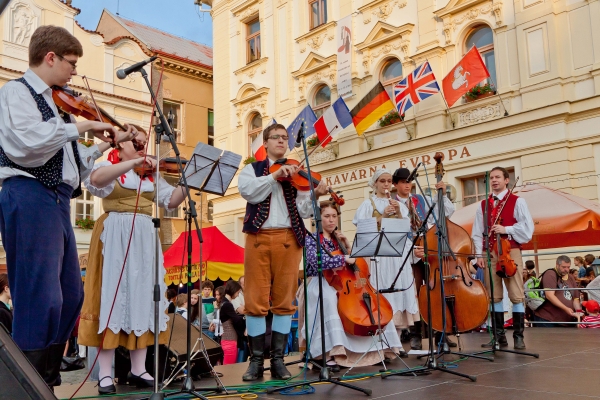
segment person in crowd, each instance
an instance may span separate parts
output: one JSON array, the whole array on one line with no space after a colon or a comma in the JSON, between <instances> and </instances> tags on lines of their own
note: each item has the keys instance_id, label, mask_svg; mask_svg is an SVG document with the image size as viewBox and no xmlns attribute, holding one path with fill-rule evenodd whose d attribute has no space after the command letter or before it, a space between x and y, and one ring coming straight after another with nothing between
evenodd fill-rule
<instances>
[{"instance_id":1,"label":"person in crowd","mask_svg":"<svg viewBox=\"0 0 600 400\"><path fill-rule=\"evenodd\" d=\"M201 329L202 322L200 319L200 312L199 312L201 304L200 301L201 291L197 289L193 289L191 292L191 314L190 319L193 325ZM203 315L205 314L203 311Z\"/></svg>"},{"instance_id":2,"label":"person in crowd","mask_svg":"<svg viewBox=\"0 0 600 400\"><path fill-rule=\"evenodd\" d=\"M531 260L527 260L526 262L525 260L525 270L527 270L528 279L531 277L536 277L537 275L535 269L535 262Z\"/></svg>"},{"instance_id":3,"label":"person in crowd","mask_svg":"<svg viewBox=\"0 0 600 400\"><path fill-rule=\"evenodd\" d=\"M392 183L396 189L395 199L407 207L408 213L402 217L410 219L412 235L414 235L428 212L430 205L434 207L433 214L430 215L427 222L428 228L434 225L439 213L437 202L438 196L430 196L426 199L420 194L412 194L412 182L407 182L411 172L408 168L398 168L392 176ZM413 325L408 324L411 349L418 350L422 350L422 328L420 319L415 321ZM422 259L412 266L414 281L415 294L418 298L418 293L424 282L425 270L424 272L425 265ZM443 196L443 203L444 212L446 217L451 217L455 210L455 206L447 196ZM442 189L444 194L446 191L446 183L442 181L435 184L435 189ZM444 339L449 347L456 347L457 344L444 335ZM435 344L440 342L442 336L438 331L435 338Z\"/></svg>"},{"instance_id":4,"label":"person in crowd","mask_svg":"<svg viewBox=\"0 0 600 400\"><path fill-rule=\"evenodd\" d=\"M247 202L243 230L246 235L245 244L244 265L246 277L244 296L247 331L252 351L248 368L243 377L243 381L253 381L262 377L264 369L264 345L266 329L266 316L270 309L274 315L272 327L270 371L273 378L288 380L291 376L284 363L283 358L291 326L291 319L296 310L293 300L298 286L297 273L302 256L305 232L303 218L309 218L312 214L312 205L308 191L298 191L285 178L290 177L298 171L299 166L281 164L275 172L270 173L270 168L277 161L283 159L288 149L288 133L282 124L272 124L263 130L263 144L267 154L267 159L246 165L239 175L238 189L241 195ZM324 180L314 189L317 196L326 194L328 190Z\"/></svg>"},{"instance_id":5,"label":"person in crowd","mask_svg":"<svg viewBox=\"0 0 600 400\"><path fill-rule=\"evenodd\" d=\"M134 138L135 132L130 126L126 132L117 130L108 123L88 120L76 122L71 115L59 111L52 98L52 86L65 87L71 78L77 74L77 62L83 55L83 48L79 40L65 28L51 25L42 25L35 30L29 40L29 67L22 77L6 82L0 91L0 226L14 308L13 335L15 342L50 388L61 385L60 368L64 349L81 309L83 294L76 239L72 225L71 199L81 195L81 183L90 173L95 161L115 143ZM86 131L103 142L89 148L77 142Z\"/></svg>"},{"instance_id":6,"label":"person in crowd","mask_svg":"<svg viewBox=\"0 0 600 400\"><path fill-rule=\"evenodd\" d=\"M188 313L187 306L188 308L187 294L183 293L182 293L177 296L176 303L177 307L176 309L176 313L177 313L187 320L188 318Z\"/></svg>"},{"instance_id":7,"label":"person in crowd","mask_svg":"<svg viewBox=\"0 0 600 400\"><path fill-rule=\"evenodd\" d=\"M323 292L323 306L325 318L325 338L327 363L335 373L339 369L339 365L349 367L360 359L360 366L373 365L380 362L379 352L382 344L377 344L377 348L372 347L373 341L371 337L351 335L345 331L338 310L338 293L324 278L322 282ZM310 337L310 355L314 358L322 358L320 317L318 312L319 284L317 268L317 250L315 238L311 233L306 238L306 250L307 266L308 330ZM323 232L320 236L321 246L328 251L332 252L339 249L338 240L349 250L351 245L346 236L337 229L339 212L336 204L330 201L325 201L320 203L320 208ZM356 259L342 255L330 256L323 250L322 255L322 270L337 271L355 263ZM385 342L383 352L390 356L394 356L394 350L403 348L393 322L389 322L385 327L384 333L388 347ZM305 307L304 287L300 287L296 295L298 299L299 308L302 312ZM300 340L307 341L304 327L299 326ZM407 243L407 250L411 247ZM300 321L303 325L304 317ZM367 355L362 354L368 351Z\"/></svg>"},{"instance_id":8,"label":"person in crowd","mask_svg":"<svg viewBox=\"0 0 600 400\"><path fill-rule=\"evenodd\" d=\"M0 322L8 332L9 334L12 333L12 328L13 316L10 304L11 300L11 295L10 291L8 278L7 274L0 274Z\"/></svg>"},{"instance_id":9,"label":"person in crowd","mask_svg":"<svg viewBox=\"0 0 600 400\"><path fill-rule=\"evenodd\" d=\"M92 172L85 182L88 191L94 196L102 199L102 205L105 212L95 223L92 235L85 284L85 295L80 324L80 344L102 348L98 358L100 369L98 390L101 395L115 393L111 372L115 350L120 344L130 351L131 368L129 381L141 387L153 387L154 379L145 369L147 347L153 344L155 334L159 335L159 343L167 343L168 301L163 297L159 303L160 311L159 326L154 326L154 311L155 303L153 298L154 270L157 261L160 265L159 272L160 293L165 293L163 258L161 249L155 250L156 241L148 240L155 228L152 219L155 196L160 207L170 211L176 208L185 200L184 188L172 186L156 172L152 171L156 164L156 160L145 157L146 135L140 127L136 146L131 142L125 142L111 152L107 160L96 164ZM148 171L137 173L133 168L146 166Z\"/></svg>"},{"instance_id":10,"label":"person in crowd","mask_svg":"<svg viewBox=\"0 0 600 400\"><path fill-rule=\"evenodd\" d=\"M367 184L373 189L373 194L359 206L352 222L357 225L359 220L373 217L377 218L379 227L382 218L402 218L408 215L408 208L398 200L388 198L389 191L392 186L392 175L387 169L377 169ZM420 320L418 305L414 290L407 290L399 292L383 294L385 298L391 303L394 313L393 322L400 336L403 329L408 329ZM411 262L417 263L420 257L404 252L403 257L382 257L378 259L377 266L378 272L372 270L370 280L374 288L383 289L394 280L406 256L411 258L405 266L409 266ZM403 268L397 283L398 288L410 288L414 281L412 268ZM401 350L401 355L405 357L405 352Z\"/></svg>"},{"instance_id":11,"label":"person in crowd","mask_svg":"<svg viewBox=\"0 0 600 400\"><path fill-rule=\"evenodd\" d=\"M600 306L598 302L594 300L590 300L582 302L582 306L583 306L587 314L582 320L583 324L578 325L579 328L590 329L600 329ZM584 324L589 323L591 324Z\"/></svg>"},{"instance_id":12,"label":"person in crowd","mask_svg":"<svg viewBox=\"0 0 600 400\"><path fill-rule=\"evenodd\" d=\"M242 289L238 295L235 299L230 299L231 303L238 314L243 315L245 314L245 302L243 293L245 280L243 274L238 280L239 285ZM248 358L248 352L249 354L248 345L248 338L244 333L243 340L243 348L239 348L237 359L237 363L245 362Z\"/></svg>"},{"instance_id":13,"label":"person in crowd","mask_svg":"<svg viewBox=\"0 0 600 400\"><path fill-rule=\"evenodd\" d=\"M574 264L578 271L578 274L577 278L582 278L585 276L586 270L586 266L584 258L580 256L576 256L575 258L574 256Z\"/></svg>"},{"instance_id":14,"label":"person in crowd","mask_svg":"<svg viewBox=\"0 0 600 400\"><path fill-rule=\"evenodd\" d=\"M541 286L544 288L545 300L542 304L535 312L534 321L543 323L533 325L537 327L544 327L561 326L560 322L574 322L578 314L576 313L581 313L580 294L574 277L569 273L571 265L571 260L567 255L562 255L557 258L554 273L549 271L542 276ZM552 290L554 289L569 289L567 290Z\"/></svg>"},{"instance_id":15,"label":"person in crowd","mask_svg":"<svg viewBox=\"0 0 600 400\"><path fill-rule=\"evenodd\" d=\"M214 303L214 318L210 323L209 330L213 333L215 341L219 343L221 342L221 337L223 333L223 330L220 318L220 309L222 302L225 297L225 286L220 286L214 289L215 300Z\"/></svg>"},{"instance_id":16,"label":"person in crowd","mask_svg":"<svg viewBox=\"0 0 600 400\"><path fill-rule=\"evenodd\" d=\"M593 267L586 268L586 277L588 273L590 278L594 275L594 278L590 280L586 287L587 290L584 291L585 295L586 295L588 300L594 300L600 304L600 276L596 277Z\"/></svg>"},{"instance_id":17,"label":"person in crowd","mask_svg":"<svg viewBox=\"0 0 600 400\"><path fill-rule=\"evenodd\" d=\"M579 282L579 286L583 288L586 288L596 277L595 271L593 267L591 265L587 267L586 266L585 274L582 278L578 278L577 281Z\"/></svg>"},{"instance_id":18,"label":"person in crowd","mask_svg":"<svg viewBox=\"0 0 600 400\"><path fill-rule=\"evenodd\" d=\"M523 198L515 195L507 187L510 180L509 172L503 167L494 167L490 172L489 176L491 191L489 198L481 201L480 207L477 207L471 235L477 257L477 267L487 270L484 275L486 288L490 297L492 285L495 298L491 298L496 337L499 346L504 347L508 346L504 326L503 283L506 287L509 299L512 304L514 349L521 350L526 348L524 340L525 315L523 273L523 265L521 251L521 245L527 243L531 240L534 229L534 224L526 202ZM484 237L488 233L490 238L491 266L496 266L497 254L491 250L497 235L508 240L511 246L510 256L517 265L517 271L512 277L502 278L493 271L489 273L484 255L487 251L484 247ZM493 336L490 342L480 345L485 348L493 348L496 344ZM484 224L484 210L488 209L487 224ZM484 225L488 227L488 232L484 232Z\"/></svg>"},{"instance_id":19,"label":"person in crowd","mask_svg":"<svg viewBox=\"0 0 600 400\"><path fill-rule=\"evenodd\" d=\"M242 289L238 282L230 279L225 286L225 296L222 300L220 311L220 320L223 327L223 332L221 340L221 345L224 355L223 365L236 363L238 350L239 348L243 348L243 340L245 325L243 316L237 313L229 299L234 299L238 296Z\"/></svg>"},{"instance_id":20,"label":"person in crowd","mask_svg":"<svg viewBox=\"0 0 600 400\"><path fill-rule=\"evenodd\" d=\"M202 332L204 333L212 339L214 339L214 333L210 329L210 322L214 319L215 309L214 303L216 299L213 296L214 284L210 280L206 280L202 282L202 294L201 301L203 314L201 324Z\"/></svg>"},{"instance_id":21,"label":"person in crowd","mask_svg":"<svg viewBox=\"0 0 600 400\"><path fill-rule=\"evenodd\" d=\"M173 314L175 312L176 308L176 300L178 293L176 289L174 288L169 288L167 291L166 296L168 300L169 303L168 308L168 312L169 314Z\"/></svg>"},{"instance_id":22,"label":"person in crowd","mask_svg":"<svg viewBox=\"0 0 600 400\"><path fill-rule=\"evenodd\" d=\"M576 268L571 268L569 272L575 279L577 279L579 272L580 271Z\"/></svg>"}]
</instances>

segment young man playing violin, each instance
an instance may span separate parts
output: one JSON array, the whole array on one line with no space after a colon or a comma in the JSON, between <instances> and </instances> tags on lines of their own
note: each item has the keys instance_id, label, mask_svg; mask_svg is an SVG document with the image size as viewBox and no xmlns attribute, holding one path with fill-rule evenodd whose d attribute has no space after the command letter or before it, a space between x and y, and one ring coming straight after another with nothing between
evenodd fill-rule
<instances>
[{"instance_id":1,"label":"young man playing violin","mask_svg":"<svg viewBox=\"0 0 600 400\"><path fill-rule=\"evenodd\" d=\"M110 147L105 132L111 133L117 142L131 140L135 132L129 128L127 132L118 131L108 124L94 121L72 122L69 115L60 116L52 97L52 86L65 86L76 72L76 64L83 52L80 42L64 28L53 26L42 26L33 33L29 47L29 68L22 78L8 82L0 90L0 180L2 187L0 194L0 229L7 258L7 267L14 307L13 336L15 341L50 387L60 385L59 371L65 345L77 319L83 298L83 293L76 242L70 218L70 199L81 194L81 181L88 176L95 161ZM104 143L88 148L78 143L79 135L89 130Z\"/></svg>"},{"instance_id":2,"label":"young man playing violin","mask_svg":"<svg viewBox=\"0 0 600 400\"><path fill-rule=\"evenodd\" d=\"M281 179L292 177L298 170L298 166L284 165L272 173L268 170L278 160L283 158L287 150L288 134L284 126L280 124L272 124L263 131L264 146L267 153L267 159L247 165L240 173L238 187L241 195L247 202L246 213L243 225L243 232L247 234L245 242L245 291L246 324L250 345L250 364L243 378L246 382L263 377L264 352L266 327L265 318L270 308L273 314L271 346L271 376L275 379L287 379L291 377L283 362L283 354L287 341L291 324L291 318L297 308L293 304L297 287L298 271L305 239L305 229L302 219L311 217L313 212L309 192L297 191L289 182ZM327 185L322 181L315 189L315 194L319 196L327 193ZM268 302L271 295L271 306Z\"/></svg>"},{"instance_id":3,"label":"young man playing violin","mask_svg":"<svg viewBox=\"0 0 600 400\"><path fill-rule=\"evenodd\" d=\"M509 173L505 168L496 167L491 170L489 177L492 192L488 199L482 201L477 209L471 235L474 243L477 260L476 266L484 269L487 265L485 244L483 215L488 201L488 218L489 242L491 255L492 283L494 289L493 308L493 317L495 321L498 344L502 347L509 346L504 329L504 311L502 302L503 292L502 284L503 280L507 289L509 298L512 303L514 348L520 350L525 349L524 336L524 323L525 317L523 277L523 264L520 247L531 240L534 229L533 221L525 200L515 195L506 188L509 182ZM517 271L512 277L502 278L495 273L498 255L492 250L497 234L509 240L511 248L510 256L517 265ZM490 275L487 271L484 275L486 288L490 296ZM488 349L494 346L493 338L489 343L481 345Z\"/></svg>"}]
</instances>

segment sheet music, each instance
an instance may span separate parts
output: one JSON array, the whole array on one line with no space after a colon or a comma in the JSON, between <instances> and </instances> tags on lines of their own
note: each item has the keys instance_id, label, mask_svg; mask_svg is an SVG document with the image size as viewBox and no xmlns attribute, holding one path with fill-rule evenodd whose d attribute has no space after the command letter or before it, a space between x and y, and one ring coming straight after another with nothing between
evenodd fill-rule
<instances>
[{"instance_id":1,"label":"sheet music","mask_svg":"<svg viewBox=\"0 0 600 400\"><path fill-rule=\"evenodd\" d=\"M374 254L377 247L379 235L378 236L377 219L374 217L371 218L361 219L357 221L357 229L351 255L353 257L364 255L366 258Z\"/></svg>"},{"instance_id":2,"label":"sheet music","mask_svg":"<svg viewBox=\"0 0 600 400\"><path fill-rule=\"evenodd\" d=\"M381 229L383 236L377 229L377 219L373 218L362 219L357 221L357 230L351 254L352 257L370 257L374 256L383 257L401 257L410 231L410 223L408 219L398 219L386 218L382 219Z\"/></svg>"},{"instance_id":3,"label":"sheet music","mask_svg":"<svg viewBox=\"0 0 600 400\"><path fill-rule=\"evenodd\" d=\"M407 237L406 233L411 231L409 219L403 218L383 218L381 222L381 229L385 231L387 237L393 247L399 249L397 250L401 252L404 248Z\"/></svg>"},{"instance_id":4,"label":"sheet music","mask_svg":"<svg viewBox=\"0 0 600 400\"><path fill-rule=\"evenodd\" d=\"M234 177L242 158L241 156L226 150L221 157L213 173L204 187L205 192L219 195L223 195L229 186Z\"/></svg>"}]
</instances>

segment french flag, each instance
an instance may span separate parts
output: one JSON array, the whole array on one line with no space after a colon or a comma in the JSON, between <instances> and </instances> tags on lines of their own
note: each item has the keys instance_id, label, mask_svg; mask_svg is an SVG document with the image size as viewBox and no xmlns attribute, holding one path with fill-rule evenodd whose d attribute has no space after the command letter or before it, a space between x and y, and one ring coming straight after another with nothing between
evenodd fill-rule
<instances>
[{"instance_id":1,"label":"french flag","mask_svg":"<svg viewBox=\"0 0 600 400\"><path fill-rule=\"evenodd\" d=\"M254 158L258 161L262 161L266 159L267 155L266 150L264 147L263 135L261 131L252 143L251 147ZM274 117L267 126L269 126L277 123Z\"/></svg>"},{"instance_id":2,"label":"french flag","mask_svg":"<svg viewBox=\"0 0 600 400\"><path fill-rule=\"evenodd\" d=\"M351 124L352 124L352 117L348 108L342 97L335 101L331 107L327 109L319 119L315 122L314 127L321 146L324 147L338 134L345 128Z\"/></svg>"}]
</instances>

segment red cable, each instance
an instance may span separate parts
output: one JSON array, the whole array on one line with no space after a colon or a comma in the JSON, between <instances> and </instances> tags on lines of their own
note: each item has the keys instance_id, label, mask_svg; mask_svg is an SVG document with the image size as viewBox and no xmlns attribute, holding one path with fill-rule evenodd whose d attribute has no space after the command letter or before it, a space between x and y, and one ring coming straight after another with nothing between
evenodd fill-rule
<instances>
[{"instance_id":1,"label":"red cable","mask_svg":"<svg viewBox=\"0 0 600 400\"><path fill-rule=\"evenodd\" d=\"M143 180L140 176L140 182L138 186L135 207L132 223L131 231L129 237L125 255L118 282L107 321L106 327L102 336L102 341L92 365L89 367L89 371L83 381L69 399L72 400L89 378L93 370L98 359L99 355L103 348L104 341L109 325L112 314L116 301L116 299L126 264L129 252L137 214L137 209L141 192L141 185ZM161 62L161 70L157 90L158 93L161 88L164 69L164 64L162 58L158 58ZM144 158L144 164L147 157L147 151L152 128L152 119L151 117ZM156 107L156 101L153 101L151 115L153 115ZM160 333L160 327L154 327L155 335Z\"/></svg>"}]
</instances>

